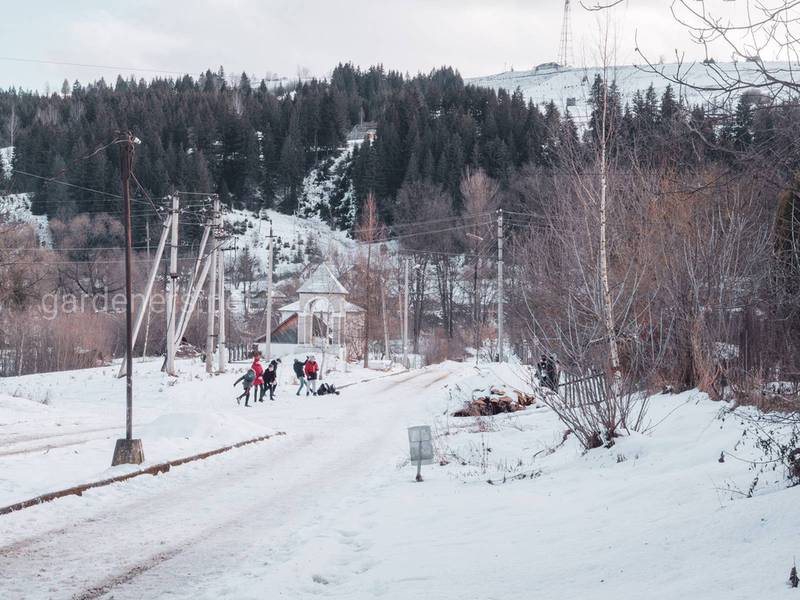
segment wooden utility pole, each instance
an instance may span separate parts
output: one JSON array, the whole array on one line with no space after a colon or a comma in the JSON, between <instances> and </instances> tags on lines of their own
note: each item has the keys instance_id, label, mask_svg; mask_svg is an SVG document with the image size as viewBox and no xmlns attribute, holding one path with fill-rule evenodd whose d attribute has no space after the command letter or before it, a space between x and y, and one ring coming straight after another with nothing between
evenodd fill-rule
<instances>
[{"instance_id":1,"label":"wooden utility pole","mask_svg":"<svg viewBox=\"0 0 800 600\"><path fill-rule=\"evenodd\" d=\"M267 272L267 285L265 341L265 358L269 359L271 355L271 334L273 291L273 232L271 220L268 241ZM312 317L312 328L313 326L313 315Z\"/></svg>"},{"instance_id":2,"label":"wooden utility pole","mask_svg":"<svg viewBox=\"0 0 800 600\"><path fill-rule=\"evenodd\" d=\"M177 290L178 269L177 265L178 237L179 231L178 224L179 196L175 193L171 198L171 231L169 277L167 284L167 309L166 314L167 318L166 347L166 371L168 375L175 376L176 334Z\"/></svg>"},{"instance_id":3,"label":"wooden utility pole","mask_svg":"<svg viewBox=\"0 0 800 600\"><path fill-rule=\"evenodd\" d=\"M210 257L210 274L208 290L208 301L206 357L206 371L213 374L213 362L215 345L214 341L215 334L214 329L215 313L216 309L215 305L217 270L217 261L216 234L212 236L214 246L211 250ZM215 197L213 201L212 222L215 229L219 210L219 198Z\"/></svg>"},{"instance_id":4,"label":"wooden utility pole","mask_svg":"<svg viewBox=\"0 0 800 600\"><path fill-rule=\"evenodd\" d=\"M120 464L141 464L144 458L141 440L134 440L132 432L133 388L133 343L132 290L132 229L130 191L130 179L133 159L134 141L131 132L126 132L121 142L121 177L125 234L126 324L126 438L117 440L112 461L112 466Z\"/></svg>"},{"instance_id":5,"label":"wooden utility pole","mask_svg":"<svg viewBox=\"0 0 800 600\"><path fill-rule=\"evenodd\" d=\"M503 255L503 214L502 209L499 209L497 219L498 258L497 269L498 267L498 286L497 309L498 330L497 334L498 352L498 362L503 362L503 339L504 341L503 329L504 325L503 320L504 316L503 311L504 306Z\"/></svg>"}]
</instances>

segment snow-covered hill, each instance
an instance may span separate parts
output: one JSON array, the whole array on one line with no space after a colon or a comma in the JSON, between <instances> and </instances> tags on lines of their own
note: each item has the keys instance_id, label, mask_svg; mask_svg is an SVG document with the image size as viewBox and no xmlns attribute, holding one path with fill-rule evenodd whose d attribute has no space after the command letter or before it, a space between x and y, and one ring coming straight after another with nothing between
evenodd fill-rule
<instances>
[{"instance_id":1,"label":"snow-covered hill","mask_svg":"<svg viewBox=\"0 0 800 600\"><path fill-rule=\"evenodd\" d=\"M320 217L335 223L344 228L349 228L354 224L357 210L352 182L348 175L348 170L354 144L349 144L337 154L323 160L303 179L303 187L297 213L303 217Z\"/></svg>"},{"instance_id":2,"label":"snow-covered hill","mask_svg":"<svg viewBox=\"0 0 800 600\"><path fill-rule=\"evenodd\" d=\"M512 71L469 79L468 83L491 88L504 88L511 91L519 88L525 96L538 104L544 104L553 101L562 112L568 109L577 122L586 122L591 111L588 101L592 83L597 75L603 76L604 71L602 67L570 68L558 70L546 70ZM750 63L716 63L714 68L699 63L692 66L673 64L657 65L658 69L671 76L680 73L683 79L693 86L704 87L713 87L715 79L713 68L718 69L733 76L737 70L746 78L757 79L757 73ZM609 67L607 79L616 81L624 99L629 102L637 90L645 90L652 84L660 98L670 81L647 68L632 65ZM705 92L689 87L677 87L673 85L676 96L681 98L687 106L711 104L715 106L727 99L711 91ZM789 68L787 63L766 63L767 67L773 70Z\"/></svg>"},{"instance_id":3,"label":"snow-covered hill","mask_svg":"<svg viewBox=\"0 0 800 600\"><path fill-rule=\"evenodd\" d=\"M330 258L333 254L346 255L354 250L356 242L350 238L346 232L332 229L318 217L301 217L283 214L273 210L263 210L260 216L245 210L231 210L225 216L226 227L233 238L227 247L235 247L240 250L248 246L257 258L261 270L266 269L268 258L268 247L270 226L274 235L275 253L274 270L279 278L298 272L314 259L321 257Z\"/></svg>"},{"instance_id":4,"label":"snow-covered hill","mask_svg":"<svg viewBox=\"0 0 800 600\"><path fill-rule=\"evenodd\" d=\"M2 168L2 173L6 176L10 176L12 172L12 165L14 153L14 146L9 146L0 148L0 165Z\"/></svg>"},{"instance_id":5,"label":"snow-covered hill","mask_svg":"<svg viewBox=\"0 0 800 600\"><path fill-rule=\"evenodd\" d=\"M42 246L51 248L53 241L47 217L44 215L34 215L31 210L31 206L30 195L26 193L19 193L2 196L0 196L0 221L15 223L21 223L29 225L33 228L36 235L38 243Z\"/></svg>"}]
</instances>

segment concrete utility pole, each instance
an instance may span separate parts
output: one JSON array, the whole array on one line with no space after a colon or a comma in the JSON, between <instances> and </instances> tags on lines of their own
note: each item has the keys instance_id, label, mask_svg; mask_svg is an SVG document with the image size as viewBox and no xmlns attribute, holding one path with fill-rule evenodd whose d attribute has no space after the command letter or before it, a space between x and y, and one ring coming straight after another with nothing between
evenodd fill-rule
<instances>
[{"instance_id":1,"label":"concrete utility pole","mask_svg":"<svg viewBox=\"0 0 800 600\"><path fill-rule=\"evenodd\" d=\"M406 256L405 260L404 281L403 320L402 318L403 326L403 364L406 368L410 368L408 356L408 318L409 296L409 263L410 259Z\"/></svg>"},{"instance_id":2,"label":"concrete utility pole","mask_svg":"<svg viewBox=\"0 0 800 600\"><path fill-rule=\"evenodd\" d=\"M205 274L201 280L200 278L202 264L208 264L210 258L206 257L204 263L204 253L211 231L211 221L207 220L201 239L195 264L189 283L187 291L187 297L191 298L196 290L201 290L205 280ZM176 339L183 339L188 324L188 320L191 316L194 306L193 302L189 301L184 303L177 328ZM207 274L207 268L203 272Z\"/></svg>"},{"instance_id":3,"label":"concrete utility pole","mask_svg":"<svg viewBox=\"0 0 800 600\"><path fill-rule=\"evenodd\" d=\"M214 342L214 336L215 305L217 270L217 245L216 234L212 238L215 246L211 248L210 259L210 273L208 291L208 310L207 333L206 358L206 371L213 374ZM212 222L214 227L216 226L219 209L219 198L215 197L213 201Z\"/></svg>"},{"instance_id":4,"label":"concrete utility pole","mask_svg":"<svg viewBox=\"0 0 800 600\"><path fill-rule=\"evenodd\" d=\"M170 252L169 279L167 283L167 321L166 344L167 348L166 371L168 375L175 376L176 332L177 290L178 268L177 264L178 242L178 228L179 198L177 194L171 196L172 205L171 210L171 229Z\"/></svg>"},{"instance_id":5,"label":"concrete utility pole","mask_svg":"<svg viewBox=\"0 0 800 600\"><path fill-rule=\"evenodd\" d=\"M266 311L265 353L265 358L269 359L271 355L271 329L272 313L273 291L273 232L271 220L268 241L267 274L267 288Z\"/></svg>"},{"instance_id":6,"label":"concrete utility pole","mask_svg":"<svg viewBox=\"0 0 800 600\"><path fill-rule=\"evenodd\" d=\"M142 358L144 359L146 356L149 335L151 311L151 305L149 297L149 293L147 293L145 298L144 305L142 308L147 310L147 316L143 346ZM150 233L149 220L145 222L146 228L146 241L148 262L151 261L151 238Z\"/></svg>"},{"instance_id":7,"label":"concrete utility pole","mask_svg":"<svg viewBox=\"0 0 800 600\"><path fill-rule=\"evenodd\" d=\"M169 215L163 224L158 246L155 258L152 264L144 294L144 300L139 309L133 328L133 337L131 347L136 343L143 319L145 310L147 310L149 320L149 309L153 286L158 271L158 267L165 248L167 237L169 232L172 215ZM123 362L117 377L123 377L127 372L126 362Z\"/></svg>"},{"instance_id":8,"label":"concrete utility pole","mask_svg":"<svg viewBox=\"0 0 800 600\"><path fill-rule=\"evenodd\" d=\"M219 312L219 328L218 351L218 368L220 373L224 373L226 369L227 361L225 317L225 291L224 287L225 281L225 268L224 254L220 247L223 241L224 236L224 232L222 216L220 211L217 216L217 243L215 247L218 257L218 268Z\"/></svg>"},{"instance_id":9,"label":"concrete utility pole","mask_svg":"<svg viewBox=\"0 0 800 600\"><path fill-rule=\"evenodd\" d=\"M140 439L134 440L132 436L132 420L133 386L132 374L133 366L133 347L132 284L132 230L130 192L129 185L133 159L134 141L131 132L125 132L121 147L121 177L126 247L125 254L126 296L126 438L117 440L112 461L112 466L123 464L141 464L144 460L143 449Z\"/></svg>"},{"instance_id":10,"label":"concrete utility pole","mask_svg":"<svg viewBox=\"0 0 800 600\"><path fill-rule=\"evenodd\" d=\"M498 331L497 335L498 349L498 362L503 362L503 339L504 341L503 328L504 289L503 272L503 214L502 209L499 209L497 219L498 258L498 290L497 309Z\"/></svg>"}]
</instances>

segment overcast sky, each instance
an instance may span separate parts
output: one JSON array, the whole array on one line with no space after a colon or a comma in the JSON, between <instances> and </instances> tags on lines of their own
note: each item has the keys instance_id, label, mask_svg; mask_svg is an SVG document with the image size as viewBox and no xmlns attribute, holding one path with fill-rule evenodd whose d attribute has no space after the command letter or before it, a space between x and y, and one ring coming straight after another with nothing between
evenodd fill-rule
<instances>
[{"instance_id":1,"label":"overcast sky","mask_svg":"<svg viewBox=\"0 0 800 600\"><path fill-rule=\"evenodd\" d=\"M158 75L145 69L185 72L195 75L206 68L223 65L228 73L246 72L261 77L268 72L294 77L303 66L315 75L326 76L339 61L351 61L361 66L382 63L388 68L414 73L443 65L454 65L465 77L491 74L513 67L519 70L557 59L564 0L144 0L123 2L115 0L5 0L0 34L0 86L58 90L64 78L85 82L102 77L112 82L118 72L149 78ZM699 48L692 46L685 31L669 16L670 0L628 0L612 14L619 64L636 62L634 50L637 31L640 47L654 58L672 59L677 47L692 58L703 57ZM590 66L598 63L597 50L601 18L572 1L575 65ZM9 57L26 59L127 67L122 70L9 61ZM713 0L723 12L735 3Z\"/></svg>"}]
</instances>

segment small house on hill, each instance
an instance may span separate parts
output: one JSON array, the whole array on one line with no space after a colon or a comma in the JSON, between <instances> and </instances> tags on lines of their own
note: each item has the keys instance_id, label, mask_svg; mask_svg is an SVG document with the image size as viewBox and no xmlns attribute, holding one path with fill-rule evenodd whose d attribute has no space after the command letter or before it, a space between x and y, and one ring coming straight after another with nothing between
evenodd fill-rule
<instances>
[{"instance_id":1,"label":"small house on hill","mask_svg":"<svg viewBox=\"0 0 800 600\"><path fill-rule=\"evenodd\" d=\"M351 144L361 144L365 139L372 143L377 139L377 122L373 121L366 121L355 125L348 134L347 138L347 142Z\"/></svg>"}]
</instances>

